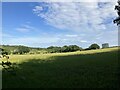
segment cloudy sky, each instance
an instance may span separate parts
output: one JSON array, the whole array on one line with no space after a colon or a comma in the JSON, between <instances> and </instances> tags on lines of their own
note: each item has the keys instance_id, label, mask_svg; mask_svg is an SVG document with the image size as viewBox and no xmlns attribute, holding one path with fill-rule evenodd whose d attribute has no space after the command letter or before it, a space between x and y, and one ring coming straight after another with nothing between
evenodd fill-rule
<instances>
[{"instance_id":1,"label":"cloudy sky","mask_svg":"<svg viewBox=\"0 0 120 90\"><path fill-rule=\"evenodd\" d=\"M117 25L113 24L113 20L117 17L116 11L114 9L116 2L3 2L2 5L2 43L6 45L6 44L13 45L23 45L35 47L43 47L54 46L73 45L75 44L85 48L89 46L93 43L97 43L101 46L102 43L108 43L111 45L109 46L114 46L118 45L118 30Z\"/></svg>"}]
</instances>

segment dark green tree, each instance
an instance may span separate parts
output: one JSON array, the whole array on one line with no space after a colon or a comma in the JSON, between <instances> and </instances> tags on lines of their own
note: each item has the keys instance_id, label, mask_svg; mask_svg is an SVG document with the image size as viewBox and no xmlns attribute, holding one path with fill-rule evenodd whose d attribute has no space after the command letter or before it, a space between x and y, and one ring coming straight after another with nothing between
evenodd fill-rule
<instances>
[{"instance_id":1,"label":"dark green tree","mask_svg":"<svg viewBox=\"0 0 120 90\"><path fill-rule=\"evenodd\" d=\"M0 54L4 55L8 55L11 54L10 50L0 48Z\"/></svg>"},{"instance_id":2,"label":"dark green tree","mask_svg":"<svg viewBox=\"0 0 120 90\"><path fill-rule=\"evenodd\" d=\"M69 52L70 51L69 46L66 45L62 47L61 50L63 52Z\"/></svg>"},{"instance_id":3,"label":"dark green tree","mask_svg":"<svg viewBox=\"0 0 120 90\"><path fill-rule=\"evenodd\" d=\"M70 53L71 52L80 50L80 47L76 45L70 45L69 48Z\"/></svg>"},{"instance_id":4,"label":"dark green tree","mask_svg":"<svg viewBox=\"0 0 120 90\"><path fill-rule=\"evenodd\" d=\"M119 4L115 6L115 10L117 10L118 17L112 22L117 23L118 26L120 23L120 0L118 0L117 4L118 3Z\"/></svg>"},{"instance_id":5,"label":"dark green tree","mask_svg":"<svg viewBox=\"0 0 120 90\"><path fill-rule=\"evenodd\" d=\"M28 47L20 46L19 46L17 50L18 53L20 54L24 54L30 52L30 49Z\"/></svg>"},{"instance_id":6,"label":"dark green tree","mask_svg":"<svg viewBox=\"0 0 120 90\"><path fill-rule=\"evenodd\" d=\"M51 53L56 53L59 52L57 53L61 52L61 47L53 46L51 46L47 48L48 52Z\"/></svg>"},{"instance_id":7,"label":"dark green tree","mask_svg":"<svg viewBox=\"0 0 120 90\"><path fill-rule=\"evenodd\" d=\"M94 44L90 45L89 49L100 49L100 46L97 44Z\"/></svg>"}]
</instances>

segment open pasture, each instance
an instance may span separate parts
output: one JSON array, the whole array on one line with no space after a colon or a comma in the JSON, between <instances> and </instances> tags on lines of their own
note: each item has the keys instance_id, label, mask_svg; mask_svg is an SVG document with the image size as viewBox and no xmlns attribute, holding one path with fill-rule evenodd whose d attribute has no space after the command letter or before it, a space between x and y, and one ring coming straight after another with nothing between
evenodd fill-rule
<instances>
[{"instance_id":1,"label":"open pasture","mask_svg":"<svg viewBox=\"0 0 120 90\"><path fill-rule=\"evenodd\" d=\"M10 55L10 60L12 63L16 63L17 68L16 69L16 74L14 75L8 72L5 72L5 70L2 74L2 83L3 88L115 88L119 87L118 82L118 76L119 72L118 67L118 49L117 47L115 48L101 49L95 50L81 51L66 53L60 53L46 54L26 55Z\"/></svg>"}]
</instances>

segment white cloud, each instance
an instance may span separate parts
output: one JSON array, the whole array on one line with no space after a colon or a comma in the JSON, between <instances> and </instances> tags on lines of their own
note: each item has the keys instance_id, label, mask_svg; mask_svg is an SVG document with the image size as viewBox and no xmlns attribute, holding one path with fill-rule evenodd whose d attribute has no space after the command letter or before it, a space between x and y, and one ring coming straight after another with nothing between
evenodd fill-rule
<instances>
[{"instance_id":1,"label":"white cloud","mask_svg":"<svg viewBox=\"0 0 120 90\"><path fill-rule=\"evenodd\" d=\"M15 29L18 31L24 33L32 31L35 31L37 29L29 25L25 24L26 25L22 25L21 27Z\"/></svg>"},{"instance_id":2,"label":"white cloud","mask_svg":"<svg viewBox=\"0 0 120 90\"><path fill-rule=\"evenodd\" d=\"M17 31L22 32L29 32L30 30L26 28L16 28Z\"/></svg>"},{"instance_id":3,"label":"white cloud","mask_svg":"<svg viewBox=\"0 0 120 90\"><path fill-rule=\"evenodd\" d=\"M57 2L55 3L50 3L50 2L43 5L35 6L34 10L33 8L34 13L36 13L39 17L43 18L46 22L48 24L57 28L61 29L65 29L72 30L80 32L97 32L101 30L104 30L108 27L106 26L108 25L104 24L107 20L111 19L111 23L112 21L112 19L116 17L116 12L114 10L115 2L102 3L98 2L89 2L91 3L86 2L82 2L76 3L72 2L62 3ZM100 6L100 5L102 5L101 9ZM45 12L44 9L47 9Z\"/></svg>"},{"instance_id":4,"label":"white cloud","mask_svg":"<svg viewBox=\"0 0 120 90\"><path fill-rule=\"evenodd\" d=\"M9 37L9 40L8 40L4 38L3 37L3 42L4 44L15 45L21 45L34 46L41 46L43 44L47 44L45 45L50 44L53 43L51 44L58 42L59 40L59 38L57 37L52 37L48 36L44 37L42 36L38 36L34 37L30 36L28 37ZM7 41L6 42L6 40L7 40Z\"/></svg>"},{"instance_id":5,"label":"white cloud","mask_svg":"<svg viewBox=\"0 0 120 90\"><path fill-rule=\"evenodd\" d=\"M64 36L69 37L73 37L71 38L75 37L78 37L78 35L75 35L69 34Z\"/></svg>"},{"instance_id":6,"label":"white cloud","mask_svg":"<svg viewBox=\"0 0 120 90\"><path fill-rule=\"evenodd\" d=\"M40 6L35 6L35 9L32 10L35 11L35 12L40 10L40 11L44 9Z\"/></svg>"},{"instance_id":7,"label":"white cloud","mask_svg":"<svg viewBox=\"0 0 120 90\"><path fill-rule=\"evenodd\" d=\"M40 35L38 36L32 36L15 38L10 37L9 39L5 39L8 41L3 40L4 43L7 44L22 44L30 46L40 46L44 47L53 45L60 46L74 44L84 47L88 47L90 44L95 43L101 44L107 42L111 44L109 45L116 45L118 41L117 39L118 37L117 30L114 29L116 29L112 22L113 19L117 17L115 9L114 11L115 2L108 2L104 3L94 2L89 3L87 2L77 2L79 3L72 2L62 3L58 2L54 3L52 2L46 3L42 3L41 1L40 5L35 6L35 7L33 10L33 12L37 14L43 20L48 24L52 26L60 29L69 30L70 33L63 33L61 32L57 34L54 34L57 32L55 32L52 34L49 32L42 36L41 37L41 33L39 31ZM28 24L23 25L19 28L16 29L20 32L27 32L34 31L35 29L33 26L27 25L31 23L26 23Z\"/></svg>"},{"instance_id":8,"label":"white cloud","mask_svg":"<svg viewBox=\"0 0 120 90\"><path fill-rule=\"evenodd\" d=\"M107 43L106 42L110 44L110 46L114 45L118 45L118 31L116 30L112 31L106 32L103 33L100 33L96 35L86 34L88 35L82 34L66 34L68 35L64 34L50 34L48 33L44 35L31 36L17 37L7 37L7 36L3 38L3 42L4 44L17 45L15 44L20 45L34 46L41 47L46 47L55 45L56 46L71 45L78 45L84 48L86 47L86 48L92 44L92 43L96 43L100 45L103 43ZM69 36L72 35L74 36Z\"/></svg>"},{"instance_id":9,"label":"white cloud","mask_svg":"<svg viewBox=\"0 0 120 90\"><path fill-rule=\"evenodd\" d=\"M88 42L86 40L82 40L79 42L86 43Z\"/></svg>"},{"instance_id":10,"label":"white cloud","mask_svg":"<svg viewBox=\"0 0 120 90\"><path fill-rule=\"evenodd\" d=\"M116 12L114 9L116 2L99 2L99 0L95 1L97 2L76 2L78 3L72 2L62 2L64 3L56 2L49 2L44 4L46 5L41 5L40 3L39 7L42 7L42 10L39 10L35 7L34 9L37 11L33 11L41 18L43 18L43 19L47 24L57 28L65 30L69 30L73 32L77 32L75 34L67 35L61 39L61 42L66 43L66 42L71 43L78 43L78 42L90 44L95 43L95 42L101 44L107 42L109 42L111 45L116 44L117 44L117 33L117 29L113 23L113 18L114 20L117 16ZM75 37L71 39L70 38L70 37ZM45 12L44 10L45 8Z\"/></svg>"}]
</instances>

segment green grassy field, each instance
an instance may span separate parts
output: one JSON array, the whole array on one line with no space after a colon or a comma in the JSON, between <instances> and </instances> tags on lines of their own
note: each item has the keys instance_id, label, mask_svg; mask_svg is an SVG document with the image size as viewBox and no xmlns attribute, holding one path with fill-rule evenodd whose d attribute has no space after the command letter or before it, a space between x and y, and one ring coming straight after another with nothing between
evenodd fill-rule
<instances>
[{"instance_id":1,"label":"green grassy field","mask_svg":"<svg viewBox=\"0 0 120 90\"><path fill-rule=\"evenodd\" d=\"M118 82L118 76L119 72L118 67L118 48L109 48L107 49L92 50L86 51L82 51L67 53L60 53L48 54L28 55L12 55L11 54L10 59L12 63L16 63L17 66L16 71L16 75L10 74L12 73L4 72L2 74L2 82L3 88L115 88L119 87Z\"/></svg>"}]
</instances>

